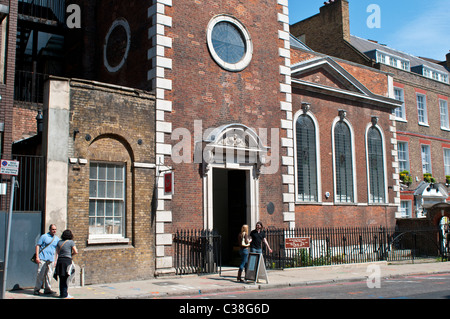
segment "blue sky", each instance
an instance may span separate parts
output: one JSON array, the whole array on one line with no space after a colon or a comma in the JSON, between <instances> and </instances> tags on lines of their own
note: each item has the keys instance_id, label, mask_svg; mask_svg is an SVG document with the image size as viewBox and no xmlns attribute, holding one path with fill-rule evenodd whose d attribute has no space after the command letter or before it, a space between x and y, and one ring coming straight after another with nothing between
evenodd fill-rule
<instances>
[{"instance_id":1,"label":"blue sky","mask_svg":"<svg viewBox=\"0 0 450 319\"><path fill-rule=\"evenodd\" d=\"M351 34L362 38L375 40L395 49L418 56L431 58L441 61L445 60L445 55L450 51L450 0L349 0L350 10L350 26ZM325 0L289 0L290 24L294 23L319 13L319 8L324 5ZM379 5L381 22L380 28L368 28L367 20L373 11L367 12L367 7L372 4Z\"/></svg>"}]
</instances>

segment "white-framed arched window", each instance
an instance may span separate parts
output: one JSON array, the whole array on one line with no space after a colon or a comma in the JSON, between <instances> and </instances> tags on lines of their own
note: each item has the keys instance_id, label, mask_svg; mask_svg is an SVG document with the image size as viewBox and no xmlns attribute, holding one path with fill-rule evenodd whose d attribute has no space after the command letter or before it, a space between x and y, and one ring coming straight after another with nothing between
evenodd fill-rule
<instances>
[{"instance_id":1,"label":"white-framed arched window","mask_svg":"<svg viewBox=\"0 0 450 319\"><path fill-rule=\"evenodd\" d=\"M347 120L341 116L335 119L332 128L334 180L334 201L337 203L353 203L357 202L356 193L356 172L355 165L354 142L354 137L353 128Z\"/></svg>"},{"instance_id":2,"label":"white-framed arched window","mask_svg":"<svg viewBox=\"0 0 450 319\"><path fill-rule=\"evenodd\" d=\"M387 203L387 195L386 168L384 135L382 129L374 122L368 126L366 132L366 153L367 165L368 189L369 203Z\"/></svg>"},{"instance_id":3,"label":"white-framed arched window","mask_svg":"<svg viewBox=\"0 0 450 319\"><path fill-rule=\"evenodd\" d=\"M296 195L296 201L301 202L321 202L321 196L320 155L319 130L317 120L311 112L302 110L295 114L294 119L295 138L294 141L295 175Z\"/></svg>"}]
</instances>

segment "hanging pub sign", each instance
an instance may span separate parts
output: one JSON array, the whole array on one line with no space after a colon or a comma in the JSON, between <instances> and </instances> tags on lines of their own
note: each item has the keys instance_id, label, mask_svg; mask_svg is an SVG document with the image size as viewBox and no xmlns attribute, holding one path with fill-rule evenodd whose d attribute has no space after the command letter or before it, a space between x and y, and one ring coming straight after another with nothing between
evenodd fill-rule
<instances>
[{"instance_id":1,"label":"hanging pub sign","mask_svg":"<svg viewBox=\"0 0 450 319\"><path fill-rule=\"evenodd\" d=\"M167 195L173 195L174 191L174 174L171 170L171 172L168 172L164 173L163 178L164 176L164 194Z\"/></svg>"}]
</instances>

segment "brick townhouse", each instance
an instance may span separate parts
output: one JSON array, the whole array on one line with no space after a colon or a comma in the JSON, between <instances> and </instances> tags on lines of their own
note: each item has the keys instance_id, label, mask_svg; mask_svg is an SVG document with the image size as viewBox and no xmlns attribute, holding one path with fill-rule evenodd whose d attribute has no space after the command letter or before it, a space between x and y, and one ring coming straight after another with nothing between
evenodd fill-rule
<instances>
[{"instance_id":1,"label":"brick townhouse","mask_svg":"<svg viewBox=\"0 0 450 319\"><path fill-rule=\"evenodd\" d=\"M81 250L77 262L85 269L85 283L107 282L174 273L173 235L179 229L216 229L222 237L223 263L228 263L233 257L236 236L242 224L249 224L252 229L259 220L267 227L281 228L312 226L393 226L400 201L400 189L396 161L393 110L402 104L388 93L393 90L392 76L383 71L315 52L289 36L288 0L266 1L184 1L180 0L130 1L76 0L82 11L82 29L69 30L65 35L65 62L63 77L50 77L43 104L46 127L44 149L53 183L47 186L47 200L46 221L58 221L78 233L77 244ZM165 173L172 173L173 190L167 191Z\"/></svg>"},{"instance_id":2,"label":"brick townhouse","mask_svg":"<svg viewBox=\"0 0 450 319\"><path fill-rule=\"evenodd\" d=\"M447 203L450 166L449 102L450 92L449 79L450 53L446 55L446 60L442 62L405 53L387 45L381 44L376 41L363 39L350 33L349 16L349 2L345 0L329 1L320 8L320 13L291 25L291 33L296 37L303 40L307 46L316 51L391 73L392 83L390 95L403 102L402 106L396 109L392 115L395 121L395 152L398 159L398 168L395 173L400 180L400 202L401 208L396 216L400 223L412 222L438 224L442 221L448 224L449 208Z\"/></svg>"}]
</instances>

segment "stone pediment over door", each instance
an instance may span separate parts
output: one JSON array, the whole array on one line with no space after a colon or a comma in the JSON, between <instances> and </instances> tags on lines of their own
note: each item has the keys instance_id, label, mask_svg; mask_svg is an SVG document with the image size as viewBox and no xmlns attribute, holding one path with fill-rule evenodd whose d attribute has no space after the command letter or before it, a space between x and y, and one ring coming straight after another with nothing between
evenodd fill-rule
<instances>
[{"instance_id":1,"label":"stone pediment over door","mask_svg":"<svg viewBox=\"0 0 450 319\"><path fill-rule=\"evenodd\" d=\"M242 124L238 124L234 123L220 126L212 130L203 142L203 160L206 170L209 164L225 164L229 167L236 167L240 165L257 165L258 169L265 163L267 153L269 149L254 130Z\"/></svg>"}]
</instances>

